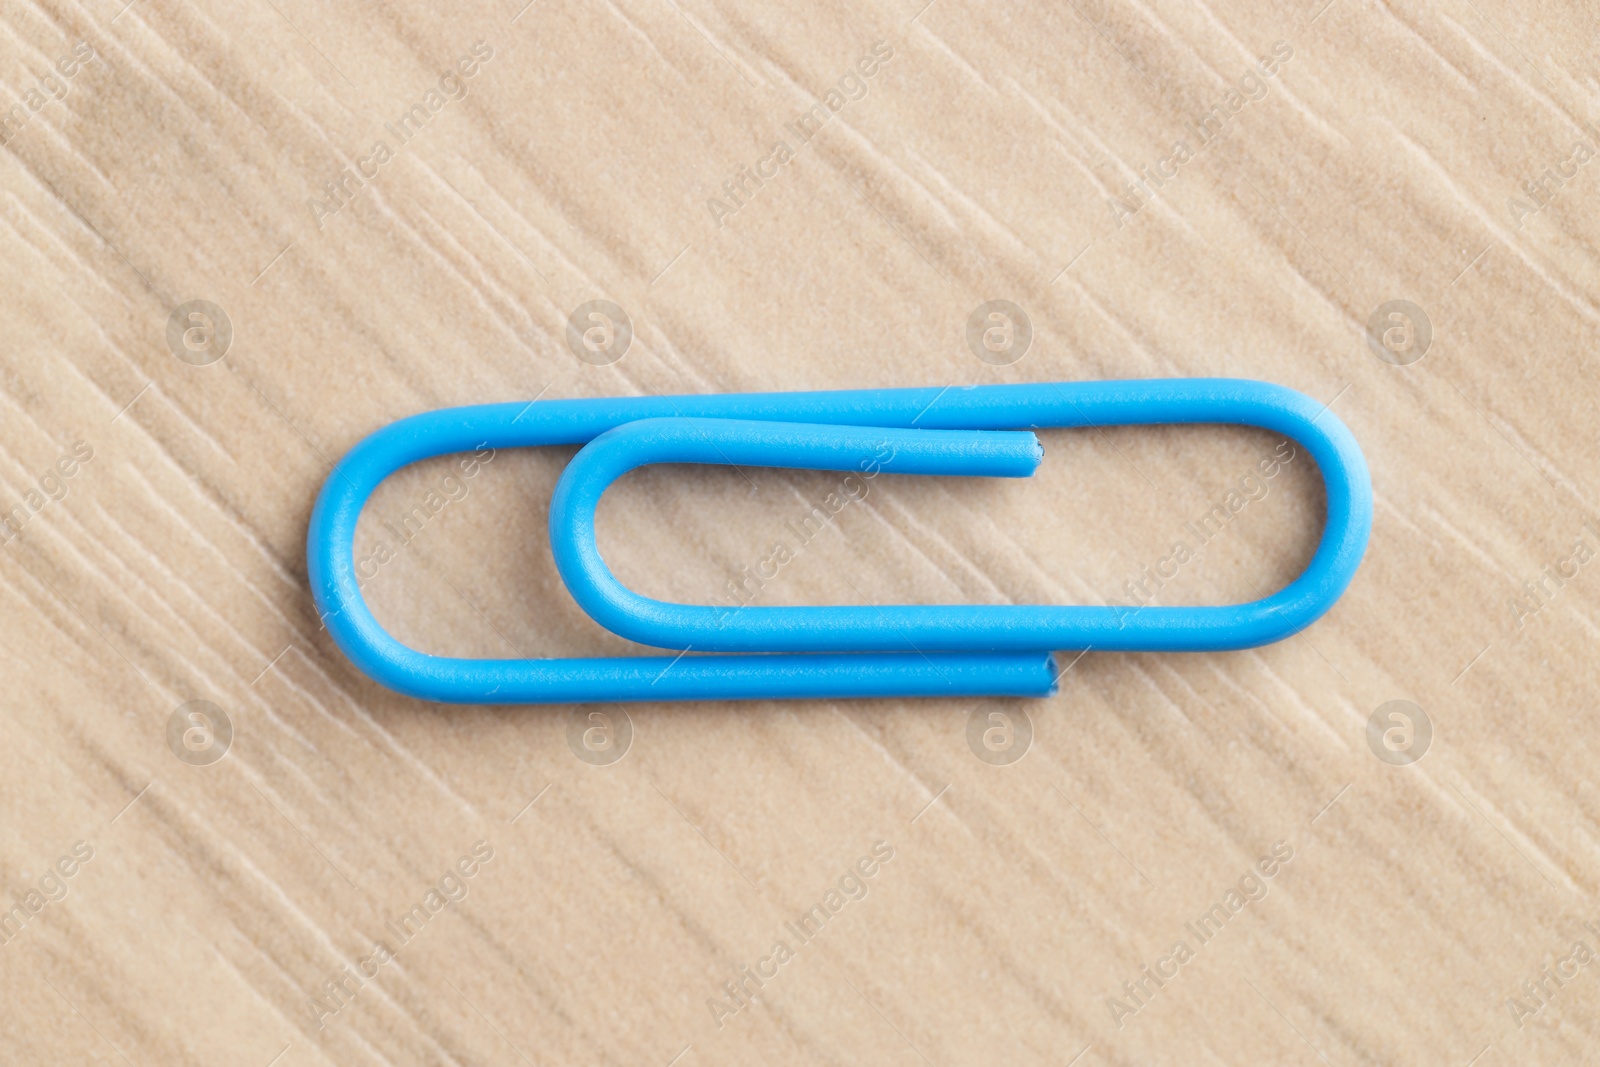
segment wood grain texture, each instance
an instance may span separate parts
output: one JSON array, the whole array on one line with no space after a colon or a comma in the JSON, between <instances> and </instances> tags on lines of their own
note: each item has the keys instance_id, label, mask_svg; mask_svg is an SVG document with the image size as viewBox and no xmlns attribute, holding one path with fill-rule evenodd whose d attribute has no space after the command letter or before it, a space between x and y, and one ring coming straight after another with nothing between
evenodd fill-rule
<instances>
[{"instance_id":1,"label":"wood grain texture","mask_svg":"<svg viewBox=\"0 0 1600 1067\"><path fill-rule=\"evenodd\" d=\"M344 10L295 0L18 0L0 16L1 564L0 1060L30 1064L1037 1064L1577 1064L1600 1058L1600 798L1594 786L1600 534L1593 348L1600 317L1595 15L1581 4L1234 2L760 4L741 0L544 0ZM1327 403L1364 446L1377 495L1371 549L1345 599L1307 633L1266 649L1216 655L1062 654L1061 693L1048 700L634 705L626 757L591 766L568 743L595 708L440 707L393 695L354 670L321 628L305 583L306 520L331 463L378 426L438 406L551 397L977 383L1225 374L1282 382ZM1303 453L1258 476L1280 441L1247 429L1046 431L1044 468L1026 483L880 477L758 591L760 602L1231 602L1283 586L1307 561L1322 523L1321 482ZM379 488L356 536L373 610L403 640L432 652L494 656L627 653L563 592L544 537L545 505L569 448L420 463ZM826 473L662 468L628 476L600 508L601 548L624 581L652 595L713 602L838 484ZM596 366L568 346L568 315L594 298L624 307L634 334L621 360ZM968 346L968 317L996 298L1022 306L1034 333L1020 361L993 366ZM223 708L234 734L219 762L186 764L167 741L174 710L195 699ZM1433 733L1420 762L1385 763L1369 743L1368 719L1393 699L1418 705ZM991 766L968 748L969 720L994 714L1033 735L1022 760ZM193 299L223 308L233 337L172 348L168 320ZM1406 366L1368 332L1375 311L1398 299L1426 317L1393 322ZM1187 526L1220 504L1229 522L1202 546ZM820 902L830 918L812 938L790 927Z\"/></svg>"}]
</instances>

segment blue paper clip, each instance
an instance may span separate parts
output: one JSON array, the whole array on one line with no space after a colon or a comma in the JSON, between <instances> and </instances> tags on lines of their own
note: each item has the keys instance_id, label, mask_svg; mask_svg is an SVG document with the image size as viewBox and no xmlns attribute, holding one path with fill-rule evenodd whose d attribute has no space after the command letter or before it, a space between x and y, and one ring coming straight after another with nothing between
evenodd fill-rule
<instances>
[{"instance_id":1,"label":"blue paper clip","mask_svg":"<svg viewBox=\"0 0 1600 1067\"><path fill-rule=\"evenodd\" d=\"M361 441L336 467L314 509L308 541L308 568L317 605L338 645L366 673L404 694L448 702L507 703L869 696L1047 695L1055 690L1054 647L1190 651L1250 647L1302 630L1327 610L1353 579L1371 528L1371 486L1360 448L1337 417L1299 392L1260 382L1220 379L1167 380L557 401L448 409L401 420ZM1259 426L1290 436L1309 450L1326 483L1327 521L1322 543L1304 573L1282 591L1249 604L1200 608L1019 605L745 608L729 619L720 608L658 602L629 592L610 575L593 544L593 510L606 486L629 469L652 462L724 463L851 470L892 442L890 471L1020 477L1031 473L1041 454L1036 440L1025 428L1226 422ZM359 510L378 482L398 468L429 456L478 448L588 443L564 473L551 506L552 548L562 575L579 603L600 623L630 639L667 648L770 654L530 660L462 659L426 655L399 643L373 620L355 581L351 548Z\"/></svg>"}]
</instances>

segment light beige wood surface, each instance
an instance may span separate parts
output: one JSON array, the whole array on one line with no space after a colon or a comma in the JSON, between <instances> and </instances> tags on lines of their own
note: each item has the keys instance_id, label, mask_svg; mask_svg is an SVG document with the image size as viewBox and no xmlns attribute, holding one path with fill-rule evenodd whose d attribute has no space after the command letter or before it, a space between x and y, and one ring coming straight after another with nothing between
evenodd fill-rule
<instances>
[{"instance_id":1,"label":"light beige wood surface","mask_svg":"<svg viewBox=\"0 0 1600 1067\"><path fill-rule=\"evenodd\" d=\"M23 1064L1052 1064L1574 1064L1600 1061L1600 797L1594 786L1600 531L1593 348L1600 311L1595 16L1582 5L1165 2L772 4L694 0L568 0L340 8L289 0L16 2L0 18L1 537L0 1061ZM1060 654L1061 692L1049 700L636 704L623 759L585 763L568 740L617 707L443 707L393 695L355 670L321 628L305 582L307 516L333 461L390 420L447 405L544 398L1197 375L1258 377L1304 390L1352 428L1370 460L1377 507L1368 558L1337 608L1300 637L1222 655ZM1315 466L1265 431L1110 429L1044 432L1046 463L1031 482L878 477L759 591L760 603L1129 602L1132 582L1164 604L1237 602L1285 585L1311 556L1324 510ZM420 463L380 487L356 538L374 611L399 638L431 652L498 656L627 653L563 592L544 535L547 499L570 448ZM713 603L840 482L819 473L660 468L627 477L601 506L600 544L620 576L643 593ZM568 315L596 298L622 306L634 333L621 359L603 366L568 345ZM1033 336L1019 353L969 346L968 317L990 299L1019 305ZM1019 761L986 763L967 742L972 719L1033 738ZM1220 505L1229 522L1202 546L1187 526ZM221 708L233 733L182 712L196 699ZM830 918L813 938L789 927L819 902Z\"/></svg>"}]
</instances>

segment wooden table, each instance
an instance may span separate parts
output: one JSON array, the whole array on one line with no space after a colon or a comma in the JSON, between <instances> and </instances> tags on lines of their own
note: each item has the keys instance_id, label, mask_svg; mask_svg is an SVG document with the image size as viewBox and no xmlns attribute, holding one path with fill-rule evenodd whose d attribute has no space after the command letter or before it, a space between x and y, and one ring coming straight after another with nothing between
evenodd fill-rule
<instances>
[{"instance_id":1,"label":"wooden table","mask_svg":"<svg viewBox=\"0 0 1600 1067\"><path fill-rule=\"evenodd\" d=\"M464 1064L1541 1064L1594 1062L1600 987L1594 654L1600 589L1593 350L1600 310L1593 20L1585 9L1452 0L1437 5L1104 3L800 5L564 0L341 11L295 0L102 0L8 10L0 110L4 670L0 1057L11 1063ZM355 670L323 629L306 585L307 516L332 464L365 434L413 412L492 400L1165 376L1259 377L1305 391L1353 430L1370 462L1377 506L1369 553L1347 596L1309 631L1267 648L1211 656L1062 652L1052 699L448 707L394 695ZM850 491L835 473L664 467L629 475L600 507L600 545L621 579L648 595L704 603L1229 603L1271 592L1304 567L1322 527L1321 479L1304 452L1261 430L1188 428L1045 431L1046 462L1031 481L881 476ZM355 545L365 596L397 638L434 653L496 656L629 654L565 595L544 532L547 499L572 448L434 459L396 474L372 498Z\"/></svg>"}]
</instances>

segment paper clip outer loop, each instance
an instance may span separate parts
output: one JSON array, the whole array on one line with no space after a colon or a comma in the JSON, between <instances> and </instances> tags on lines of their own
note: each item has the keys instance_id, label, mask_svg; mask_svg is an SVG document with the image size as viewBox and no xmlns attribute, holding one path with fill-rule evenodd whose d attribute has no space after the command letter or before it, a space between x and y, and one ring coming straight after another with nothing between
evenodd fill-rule
<instances>
[{"instance_id":1,"label":"paper clip outer loop","mask_svg":"<svg viewBox=\"0 0 1600 1067\"><path fill-rule=\"evenodd\" d=\"M337 645L359 669L385 686L412 697L447 703L508 704L751 699L996 696L1047 696L1055 692L1057 675L1053 657L1044 649L1002 654L965 652L946 654L869 653L499 659L434 656L403 645L377 622L363 598L353 564L353 544L358 517L373 490L392 472L425 458L479 449L580 444L614 426L641 418L671 416L685 411L779 419L796 396L811 398L810 412L830 412L846 425L864 405L863 394L762 394L573 400L486 405L429 412L395 422L359 442L333 469L314 507L307 535L308 575L317 611ZM1020 434L997 464L1030 471L1038 458L1037 440ZM1007 471L959 455L941 471L1003 474Z\"/></svg>"},{"instance_id":2,"label":"paper clip outer loop","mask_svg":"<svg viewBox=\"0 0 1600 1067\"><path fill-rule=\"evenodd\" d=\"M1303 573L1279 592L1246 604L1195 607L1064 605L872 605L735 608L669 603L641 596L621 585L603 563L594 539L594 509L607 486L629 470L651 463L678 462L830 469L823 457L840 431L831 427L709 419L642 420L613 429L587 445L566 468L551 503L550 530L555 559L572 596L598 622L626 638L660 647L719 651L956 650L1098 649L1116 651L1209 651L1247 648L1281 640L1307 627L1329 609L1350 583L1364 552L1372 517L1371 480L1359 448L1345 426L1322 405L1295 391L1261 382L1193 379L990 387L944 393L917 421L919 426L1095 426L1162 423L1227 423L1260 426L1292 437L1310 452L1326 482L1327 522L1319 547ZM1013 403L988 405L997 393Z\"/></svg>"}]
</instances>

